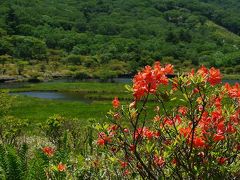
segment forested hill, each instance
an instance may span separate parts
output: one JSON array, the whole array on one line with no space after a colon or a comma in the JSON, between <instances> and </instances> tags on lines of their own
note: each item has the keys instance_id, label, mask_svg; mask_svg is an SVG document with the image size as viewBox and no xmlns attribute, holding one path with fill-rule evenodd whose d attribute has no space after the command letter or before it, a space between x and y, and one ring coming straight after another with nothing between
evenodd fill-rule
<instances>
[{"instance_id":1,"label":"forested hill","mask_svg":"<svg viewBox=\"0 0 240 180\"><path fill-rule=\"evenodd\" d=\"M30 0L0 0L0 57L2 74L32 76L47 76L62 75L73 75L80 78L89 77L111 77L136 71L137 69L158 59L165 63L173 63L179 69L189 68L203 64L222 68L225 73L233 73L240 72L240 18L239 14L240 6L240 0Z\"/></svg>"}]
</instances>

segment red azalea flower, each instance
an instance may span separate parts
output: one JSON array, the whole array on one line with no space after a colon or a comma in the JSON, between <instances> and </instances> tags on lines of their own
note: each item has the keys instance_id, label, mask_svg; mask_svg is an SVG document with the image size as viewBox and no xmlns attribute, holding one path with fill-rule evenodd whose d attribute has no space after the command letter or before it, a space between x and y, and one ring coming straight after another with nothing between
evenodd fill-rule
<instances>
[{"instance_id":1,"label":"red azalea flower","mask_svg":"<svg viewBox=\"0 0 240 180\"><path fill-rule=\"evenodd\" d=\"M182 121L181 117L178 115L176 115L173 119L174 123L180 124Z\"/></svg>"},{"instance_id":2,"label":"red azalea flower","mask_svg":"<svg viewBox=\"0 0 240 180\"><path fill-rule=\"evenodd\" d=\"M218 110L217 111L213 111L211 114L212 123L213 122L215 122L221 119L222 117L222 112Z\"/></svg>"},{"instance_id":3,"label":"red azalea flower","mask_svg":"<svg viewBox=\"0 0 240 180\"><path fill-rule=\"evenodd\" d=\"M193 140L193 143L194 147L199 148L205 147L206 145L205 140L204 142L203 138L199 137L195 137Z\"/></svg>"},{"instance_id":4,"label":"red azalea flower","mask_svg":"<svg viewBox=\"0 0 240 180\"><path fill-rule=\"evenodd\" d=\"M108 131L116 131L118 128L118 126L114 124L113 124L108 127Z\"/></svg>"},{"instance_id":5,"label":"red azalea flower","mask_svg":"<svg viewBox=\"0 0 240 180\"><path fill-rule=\"evenodd\" d=\"M187 107L182 106L178 108L178 112L184 116L186 115L188 110Z\"/></svg>"},{"instance_id":6,"label":"red azalea flower","mask_svg":"<svg viewBox=\"0 0 240 180\"><path fill-rule=\"evenodd\" d=\"M177 160L175 159L176 158L172 159L171 163L175 165L177 164Z\"/></svg>"},{"instance_id":7,"label":"red azalea flower","mask_svg":"<svg viewBox=\"0 0 240 180\"><path fill-rule=\"evenodd\" d=\"M57 167L59 169L57 170L61 172L66 171L66 165L60 162Z\"/></svg>"},{"instance_id":8,"label":"red azalea flower","mask_svg":"<svg viewBox=\"0 0 240 180\"><path fill-rule=\"evenodd\" d=\"M217 108L221 108L222 107L221 100L222 102L222 98L219 97L215 99L215 105Z\"/></svg>"},{"instance_id":9,"label":"red azalea flower","mask_svg":"<svg viewBox=\"0 0 240 180\"><path fill-rule=\"evenodd\" d=\"M217 158L218 163L222 165L223 164L227 161L227 158L223 157L219 157L221 158Z\"/></svg>"},{"instance_id":10,"label":"red azalea flower","mask_svg":"<svg viewBox=\"0 0 240 180\"><path fill-rule=\"evenodd\" d=\"M203 65L198 69L197 74L201 75L203 78L207 78L206 77L208 73L208 69Z\"/></svg>"},{"instance_id":11,"label":"red azalea flower","mask_svg":"<svg viewBox=\"0 0 240 180\"><path fill-rule=\"evenodd\" d=\"M163 125L168 125L172 126L174 123L175 122L171 119L167 117L165 117L163 123Z\"/></svg>"},{"instance_id":12,"label":"red azalea flower","mask_svg":"<svg viewBox=\"0 0 240 180\"><path fill-rule=\"evenodd\" d=\"M42 150L46 155L50 157L53 156L54 153L54 149L51 147L44 147Z\"/></svg>"},{"instance_id":13,"label":"red azalea flower","mask_svg":"<svg viewBox=\"0 0 240 180\"><path fill-rule=\"evenodd\" d=\"M236 131L236 129L230 124L228 124L226 132L231 133L235 133Z\"/></svg>"},{"instance_id":14,"label":"red azalea flower","mask_svg":"<svg viewBox=\"0 0 240 180\"><path fill-rule=\"evenodd\" d=\"M160 136L160 132L158 131L156 132L154 132L154 136L155 138L159 138Z\"/></svg>"},{"instance_id":15,"label":"red azalea flower","mask_svg":"<svg viewBox=\"0 0 240 180\"><path fill-rule=\"evenodd\" d=\"M118 97L115 97L113 101L112 100L112 104L114 108L118 108L120 105L120 100L119 102Z\"/></svg>"},{"instance_id":16,"label":"red azalea flower","mask_svg":"<svg viewBox=\"0 0 240 180\"><path fill-rule=\"evenodd\" d=\"M152 139L154 135L154 133L152 131L148 130L147 129L144 133L144 136L148 139Z\"/></svg>"},{"instance_id":17,"label":"red azalea flower","mask_svg":"<svg viewBox=\"0 0 240 180\"><path fill-rule=\"evenodd\" d=\"M99 138L98 140L97 138L97 144L101 146L104 145L105 145L105 143L104 139Z\"/></svg>"},{"instance_id":18,"label":"red azalea flower","mask_svg":"<svg viewBox=\"0 0 240 180\"><path fill-rule=\"evenodd\" d=\"M161 167L165 165L165 159L164 161L163 157L160 157L156 155L154 155L154 162L156 165Z\"/></svg>"},{"instance_id":19,"label":"red azalea flower","mask_svg":"<svg viewBox=\"0 0 240 180\"><path fill-rule=\"evenodd\" d=\"M123 174L125 176L129 175L130 173L130 171L126 169Z\"/></svg>"},{"instance_id":20,"label":"red azalea flower","mask_svg":"<svg viewBox=\"0 0 240 180\"><path fill-rule=\"evenodd\" d=\"M191 130L192 129L188 127L186 128L181 128L179 129L179 133L185 137L186 139L189 135L190 137Z\"/></svg>"},{"instance_id":21,"label":"red azalea flower","mask_svg":"<svg viewBox=\"0 0 240 180\"><path fill-rule=\"evenodd\" d=\"M234 98L240 98L240 85L237 83L231 87L227 82L225 85L225 88L229 96L229 97Z\"/></svg>"},{"instance_id":22,"label":"red azalea flower","mask_svg":"<svg viewBox=\"0 0 240 180\"><path fill-rule=\"evenodd\" d=\"M120 164L121 168L126 168L128 166L128 162L120 161Z\"/></svg>"},{"instance_id":23,"label":"red azalea flower","mask_svg":"<svg viewBox=\"0 0 240 180\"><path fill-rule=\"evenodd\" d=\"M194 88L193 93L196 94L200 92L198 88Z\"/></svg>"},{"instance_id":24,"label":"red azalea flower","mask_svg":"<svg viewBox=\"0 0 240 180\"><path fill-rule=\"evenodd\" d=\"M161 66L159 62L156 62L153 67L153 68L149 66L145 66L145 68L140 72L134 76L133 81L133 89L134 93L133 94L136 100L140 100L142 97L148 93L154 94L156 91L159 85L162 84L167 85L168 83L168 79L166 75L168 74L172 74L173 72L173 66L169 64L165 66L165 68Z\"/></svg>"},{"instance_id":25,"label":"red azalea flower","mask_svg":"<svg viewBox=\"0 0 240 180\"><path fill-rule=\"evenodd\" d=\"M129 148L130 151L133 152L136 150L136 146L131 144Z\"/></svg>"},{"instance_id":26,"label":"red azalea flower","mask_svg":"<svg viewBox=\"0 0 240 180\"><path fill-rule=\"evenodd\" d=\"M215 69L213 66L209 71L209 75L208 82L213 86L220 83L221 81L221 74L219 69Z\"/></svg>"},{"instance_id":27,"label":"red azalea flower","mask_svg":"<svg viewBox=\"0 0 240 180\"><path fill-rule=\"evenodd\" d=\"M144 128L139 128L135 131L133 135L136 140L138 138L141 137L149 139L152 139L154 136L155 135L153 131L150 130L146 127L142 127Z\"/></svg>"},{"instance_id":28,"label":"red azalea flower","mask_svg":"<svg viewBox=\"0 0 240 180\"><path fill-rule=\"evenodd\" d=\"M164 73L167 74L173 74L174 73L173 66L174 65L168 64L167 64L164 69Z\"/></svg>"},{"instance_id":29,"label":"red azalea flower","mask_svg":"<svg viewBox=\"0 0 240 180\"><path fill-rule=\"evenodd\" d=\"M215 134L213 140L216 142L220 141L225 139L225 136L220 134Z\"/></svg>"},{"instance_id":30,"label":"red azalea flower","mask_svg":"<svg viewBox=\"0 0 240 180\"><path fill-rule=\"evenodd\" d=\"M218 123L217 126L217 133L219 134L223 134L225 132L226 128L225 129L224 121L222 121Z\"/></svg>"},{"instance_id":31,"label":"red azalea flower","mask_svg":"<svg viewBox=\"0 0 240 180\"><path fill-rule=\"evenodd\" d=\"M110 142L111 142L111 138L104 133L105 132L100 132L98 135L97 144L101 146L102 146Z\"/></svg>"}]
</instances>

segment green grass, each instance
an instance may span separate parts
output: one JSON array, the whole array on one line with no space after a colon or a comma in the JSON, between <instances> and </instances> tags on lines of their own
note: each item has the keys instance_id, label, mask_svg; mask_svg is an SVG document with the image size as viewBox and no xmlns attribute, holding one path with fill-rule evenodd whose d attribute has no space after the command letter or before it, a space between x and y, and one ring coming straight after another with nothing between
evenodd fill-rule
<instances>
[{"instance_id":1,"label":"green grass","mask_svg":"<svg viewBox=\"0 0 240 180\"><path fill-rule=\"evenodd\" d=\"M223 79L226 80L240 80L240 74L224 74Z\"/></svg>"},{"instance_id":2,"label":"green grass","mask_svg":"<svg viewBox=\"0 0 240 180\"><path fill-rule=\"evenodd\" d=\"M55 114L58 114L65 117L70 119L72 118L76 118L80 120L82 125L84 126L88 124L90 120L94 119L97 122L102 122L106 120L105 116L111 107L111 102L107 101L95 101L90 104L86 104L81 102L75 101L74 102L57 100L51 100L35 98L24 96L17 96L14 104L10 112L10 114L16 117L23 119L28 119L30 123L30 129L34 129L38 123L42 123L46 121L49 117Z\"/></svg>"},{"instance_id":3,"label":"green grass","mask_svg":"<svg viewBox=\"0 0 240 180\"><path fill-rule=\"evenodd\" d=\"M13 89L10 89L10 92L14 92L35 91L49 91L68 92L72 92L81 93L84 97L84 98L96 100L111 100L116 96L123 100L123 99L128 100L132 98L131 94L127 93L126 91L125 84L121 83L109 83L89 82L74 82L70 83L62 82L50 82L48 83L44 83L30 84L25 86L25 87Z\"/></svg>"},{"instance_id":4,"label":"green grass","mask_svg":"<svg viewBox=\"0 0 240 180\"><path fill-rule=\"evenodd\" d=\"M110 83L82 82L74 83L54 82L46 83L30 84L22 88L10 89L10 92L35 91L47 91L70 92L84 92L82 95L86 98L91 99L91 103L86 103L77 101L54 100L35 98L21 95L17 95L10 113L12 115L22 119L28 119L31 124L31 129L37 126L36 124L44 122L51 116L55 114L58 114L67 118L76 118L80 120L83 126L88 124L89 120L93 119L97 122L101 122L106 121L106 115L109 110L112 106L111 102L114 96L121 96L124 98L129 97L130 99L131 94L128 95L125 91L124 84L120 83Z\"/></svg>"},{"instance_id":5,"label":"green grass","mask_svg":"<svg viewBox=\"0 0 240 180\"><path fill-rule=\"evenodd\" d=\"M90 104L85 104L81 102L74 101L74 102L58 100L51 100L35 98L23 96L17 96L15 103L13 106L11 114L15 115L18 117L23 118L27 118L33 122L42 121L46 119L46 117L48 117L54 114L59 114L64 116L73 118L74 117L78 117L79 119L86 120L93 117L96 117L96 113L98 114L97 117L101 119L105 116L104 115L111 106L111 102L103 101L96 101Z\"/></svg>"},{"instance_id":6,"label":"green grass","mask_svg":"<svg viewBox=\"0 0 240 180\"><path fill-rule=\"evenodd\" d=\"M49 83L44 83L30 84L22 88L12 89L11 91L17 92L22 91L37 91L35 90L42 91L64 91L83 92L104 93L114 93L125 92L124 84L122 83L110 83L90 82L69 82L71 83L63 82L47 82Z\"/></svg>"}]
</instances>

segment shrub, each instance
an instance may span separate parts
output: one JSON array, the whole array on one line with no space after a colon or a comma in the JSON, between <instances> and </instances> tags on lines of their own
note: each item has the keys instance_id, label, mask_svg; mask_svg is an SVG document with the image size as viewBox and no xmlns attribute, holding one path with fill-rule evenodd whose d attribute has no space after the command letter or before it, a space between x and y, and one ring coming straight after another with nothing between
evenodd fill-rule
<instances>
[{"instance_id":1,"label":"shrub","mask_svg":"<svg viewBox=\"0 0 240 180\"><path fill-rule=\"evenodd\" d=\"M17 143L19 142L18 138L23 136L28 126L28 122L27 120L19 119L15 117L11 116L6 116L2 118L0 122L0 138L1 142L5 144L18 145Z\"/></svg>"},{"instance_id":2,"label":"shrub","mask_svg":"<svg viewBox=\"0 0 240 180\"><path fill-rule=\"evenodd\" d=\"M49 141L55 145L57 149L60 149L64 151L79 153L85 155L91 151L92 147L92 129L89 125L84 128L83 129L82 125L78 119L68 119L59 115L55 115L50 117L49 118L46 123L42 124L41 127L42 131Z\"/></svg>"},{"instance_id":3,"label":"shrub","mask_svg":"<svg viewBox=\"0 0 240 180\"><path fill-rule=\"evenodd\" d=\"M96 126L99 132L96 142L98 146L98 152L93 166L99 173L99 177L123 178L124 177L128 179L141 177L145 179L217 179L221 178L228 179L233 179L239 177L240 162L239 152L240 148L239 121L240 110L239 106L240 100L240 87L238 84L231 86L228 84L222 87L220 71L214 68L208 69L203 66L195 73L192 70L189 74L180 75L173 79L168 79L165 75L173 73L173 68L170 64L162 67L158 61L153 67L147 66L133 78L133 88L127 88L133 95L133 103L121 105L117 97L113 101L113 110L110 111L108 117L111 123ZM150 116L152 111L155 116Z\"/></svg>"},{"instance_id":4,"label":"shrub","mask_svg":"<svg viewBox=\"0 0 240 180\"><path fill-rule=\"evenodd\" d=\"M4 90L0 90L0 119L6 115L7 115L12 105L13 98L9 96L8 92Z\"/></svg>"}]
</instances>

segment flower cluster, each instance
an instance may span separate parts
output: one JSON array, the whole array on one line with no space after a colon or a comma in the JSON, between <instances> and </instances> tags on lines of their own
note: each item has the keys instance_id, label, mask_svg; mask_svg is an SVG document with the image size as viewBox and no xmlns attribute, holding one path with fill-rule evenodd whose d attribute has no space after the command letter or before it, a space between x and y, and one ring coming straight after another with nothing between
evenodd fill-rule
<instances>
[{"instance_id":1,"label":"flower cluster","mask_svg":"<svg viewBox=\"0 0 240 180\"><path fill-rule=\"evenodd\" d=\"M230 97L234 99L238 99L236 100L240 101L240 87L239 83L236 83L236 84L232 86L227 83L226 82L225 87L229 96Z\"/></svg>"},{"instance_id":2,"label":"flower cluster","mask_svg":"<svg viewBox=\"0 0 240 180\"><path fill-rule=\"evenodd\" d=\"M206 83L207 82L208 82L213 86L217 84L221 83L221 81L222 77L219 69L215 69L213 66L211 69L208 69L204 66L202 66L197 72L197 74L201 75Z\"/></svg>"},{"instance_id":3,"label":"flower cluster","mask_svg":"<svg viewBox=\"0 0 240 180\"><path fill-rule=\"evenodd\" d=\"M164 67L163 68L160 64L160 62L156 62L154 66L152 68L151 66L147 66L140 72L136 75L134 76L133 81L133 86L134 96L136 100L138 100L145 95L149 93L155 93L159 85L162 84L167 85L168 83L168 79L166 75L174 73L173 72L173 66L169 64Z\"/></svg>"},{"instance_id":4,"label":"flower cluster","mask_svg":"<svg viewBox=\"0 0 240 180\"><path fill-rule=\"evenodd\" d=\"M47 156L52 157L55 151L52 147L46 146L47 147L43 147L42 150Z\"/></svg>"},{"instance_id":5,"label":"flower cluster","mask_svg":"<svg viewBox=\"0 0 240 180\"><path fill-rule=\"evenodd\" d=\"M114 108L118 108L120 105L120 103L117 97L116 96L112 102L112 104Z\"/></svg>"},{"instance_id":6,"label":"flower cluster","mask_svg":"<svg viewBox=\"0 0 240 180\"><path fill-rule=\"evenodd\" d=\"M60 162L57 167L57 168L59 172L63 172L66 171L66 165L61 162Z\"/></svg>"},{"instance_id":7,"label":"flower cluster","mask_svg":"<svg viewBox=\"0 0 240 180\"><path fill-rule=\"evenodd\" d=\"M50 158L48 159L49 161L52 165L49 173L46 173L48 174L46 175L50 177L52 172L53 174L54 172L54 170L61 173L61 172L65 172L67 169L67 168L66 164L62 163L63 162L58 163L58 164L55 161L55 157L54 159L56 153L54 148L49 146L46 146L42 148L42 152ZM58 165L54 165L52 164L56 164Z\"/></svg>"},{"instance_id":8,"label":"flower cluster","mask_svg":"<svg viewBox=\"0 0 240 180\"><path fill-rule=\"evenodd\" d=\"M145 127L141 128L138 128L134 133L134 139L145 138L149 140L153 138L158 138L160 136L160 132L158 131L155 132L150 130L149 128Z\"/></svg>"},{"instance_id":9,"label":"flower cluster","mask_svg":"<svg viewBox=\"0 0 240 180\"><path fill-rule=\"evenodd\" d=\"M104 132L100 132L98 135L97 144L100 145L104 145L111 142L111 136L109 136L105 133Z\"/></svg>"}]
</instances>

